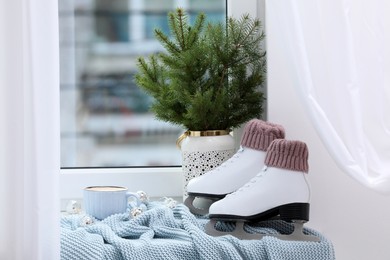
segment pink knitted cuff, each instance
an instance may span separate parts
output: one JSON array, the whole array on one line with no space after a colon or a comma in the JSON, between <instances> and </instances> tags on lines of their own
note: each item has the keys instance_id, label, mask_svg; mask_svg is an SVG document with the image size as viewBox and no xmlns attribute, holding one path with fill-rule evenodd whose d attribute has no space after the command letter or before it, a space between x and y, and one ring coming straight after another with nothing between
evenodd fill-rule
<instances>
[{"instance_id":1,"label":"pink knitted cuff","mask_svg":"<svg viewBox=\"0 0 390 260\"><path fill-rule=\"evenodd\" d=\"M250 148L258 150L267 151L268 146L270 145L273 140L277 139L281 139L285 137L285 133L284 128L280 125L275 124L256 119L252 119L245 126L243 135L241 141L241 145Z\"/></svg>"},{"instance_id":2,"label":"pink knitted cuff","mask_svg":"<svg viewBox=\"0 0 390 260\"><path fill-rule=\"evenodd\" d=\"M308 149L305 143L300 141L294 141L282 139L278 139L273 141L268 148L267 153L265 160L265 164L268 166L287 169L297 171L308 172Z\"/></svg>"}]
</instances>

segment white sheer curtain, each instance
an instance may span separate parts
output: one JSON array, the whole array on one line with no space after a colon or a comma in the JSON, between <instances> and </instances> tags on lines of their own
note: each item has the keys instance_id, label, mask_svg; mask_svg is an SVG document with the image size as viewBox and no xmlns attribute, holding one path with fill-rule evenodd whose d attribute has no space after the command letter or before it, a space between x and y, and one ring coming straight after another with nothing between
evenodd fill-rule
<instances>
[{"instance_id":1,"label":"white sheer curtain","mask_svg":"<svg viewBox=\"0 0 390 260\"><path fill-rule=\"evenodd\" d=\"M59 200L58 196L59 160L59 89L58 22L57 1L47 0L13 0L11 1L0 1L0 121L0 206L0 259L9 260L33 260L37 259L48 260L59 259Z\"/></svg>"},{"instance_id":2,"label":"white sheer curtain","mask_svg":"<svg viewBox=\"0 0 390 260\"><path fill-rule=\"evenodd\" d=\"M267 21L277 25L277 29L271 32L285 45L285 54L290 62L289 66L295 77L294 84L308 113L320 137L339 167L362 184L382 193L390 193L390 46L390 0L268 0L266 4Z\"/></svg>"}]
</instances>

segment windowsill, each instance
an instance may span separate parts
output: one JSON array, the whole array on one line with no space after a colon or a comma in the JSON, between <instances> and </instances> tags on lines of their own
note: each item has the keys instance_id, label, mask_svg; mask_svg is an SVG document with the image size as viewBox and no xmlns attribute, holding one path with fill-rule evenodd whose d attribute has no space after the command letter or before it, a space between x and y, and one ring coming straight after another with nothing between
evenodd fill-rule
<instances>
[{"instance_id":1,"label":"windowsill","mask_svg":"<svg viewBox=\"0 0 390 260\"><path fill-rule=\"evenodd\" d=\"M61 210L65 210L67 202L71 200L75 200L79 201L83 196L83 188L90 186L108 185L111 186L122 186L127 187L129 191L137 191L141 190L147 193L152 198L170 197L175 198L181 197L183 192L182 190L183 180L182 171L181 167L169 167L165 168L110 168L88 169L62 169L60 176L60 188Z\"/></svg>"}]
</instances>

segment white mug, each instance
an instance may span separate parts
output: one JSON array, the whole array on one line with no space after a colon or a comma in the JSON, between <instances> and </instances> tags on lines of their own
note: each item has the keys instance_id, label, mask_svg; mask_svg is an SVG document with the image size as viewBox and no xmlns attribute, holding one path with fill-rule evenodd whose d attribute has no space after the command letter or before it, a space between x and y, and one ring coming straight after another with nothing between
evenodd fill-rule
<instances>
[{"instance_id":1,"label":"white mug","mask_svg":"<svg viewBox=\"0 0 390 260\"><path fill-rule=\"evenodd\" d=\"M128 206L128 201L130 197L135 200L138 207L141 203L140 199L137 193L133 192L129 192L126 187L112 186L92 186L84 188L83 200L85 212L99 220L105 219L107 217L114 214L121 213L125 213Z\"/></svg>"}]
</instances>

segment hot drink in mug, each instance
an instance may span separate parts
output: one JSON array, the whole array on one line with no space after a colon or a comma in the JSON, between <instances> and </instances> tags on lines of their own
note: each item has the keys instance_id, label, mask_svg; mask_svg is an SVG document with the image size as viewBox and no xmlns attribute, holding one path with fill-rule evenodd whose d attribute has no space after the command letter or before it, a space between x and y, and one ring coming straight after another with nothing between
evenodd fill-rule
<instances>
[{"instance_id":1,"label":"hot drink in mug","mask_svg":"<svg viewBox=\"0 0 390 260\"><path fill-rule=\"evenodd\" d=\"M85 212L90 215L97 219L101 220L111 215L119 213L125 213L128 206L128 202L130 198L135 200L138 207L141 203L139 196L134 192L129 192L127 188L123 187L115 186L92 186L84 189L83 199L84 203Z\"/></svg>"}]
</instances>

